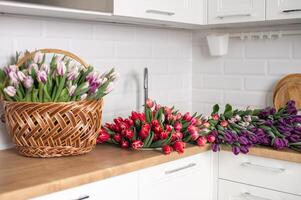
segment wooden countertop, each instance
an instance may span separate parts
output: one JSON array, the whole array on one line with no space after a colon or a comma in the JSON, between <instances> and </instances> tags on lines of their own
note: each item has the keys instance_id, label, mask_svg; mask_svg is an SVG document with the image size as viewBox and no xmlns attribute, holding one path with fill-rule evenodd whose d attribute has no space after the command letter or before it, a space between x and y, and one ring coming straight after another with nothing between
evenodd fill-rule
<instances>
[{"instance_id":1,"label":"wooden countertop","mask_svg":"<svg viewBox=\"0 0 301 200\"><path fill-rule=\"evenodd\" d=\"M80 156L59 158L44 159L40 158L29 158L18 155L14 149L0 151L0 200L14 200L25 199L51 193L89 183L114 176L123 174L163 163L207 151L212 148L208 145L201 148L197 146L187 145L184 154L178 154L174 152L170 155L165 155L157 151L139 151L123 150L114 146L105 144L103 145L98 145L95 150L88 154ZM278 151L264 147L256 147L251 149L248 155L252 155L293 162L301 163L301 153L289 150ZM226 148L223 147L224 150L231 150Z\"/></svg>"},{"instance_id":2,"label":"wooden countertop","mask_svg":"<svg viewBox=\"0 0 301 200\"><path fill-rule=\"evenodd\" d=\"M165 155L157 151L139 151L123 150L114 146L105 144L103 145L98 145L95 150L85 155L70 157L45 159L39 158L29 158L18 155L14 149L0 151L0 200L13 200L26 199L74 187L114 176L127 173L185 157L206 151L210 149L209 145L201 148L197 146L187 145L184 154L179 154L175 152L169 155Z\"/></svg>"}]
</instances>

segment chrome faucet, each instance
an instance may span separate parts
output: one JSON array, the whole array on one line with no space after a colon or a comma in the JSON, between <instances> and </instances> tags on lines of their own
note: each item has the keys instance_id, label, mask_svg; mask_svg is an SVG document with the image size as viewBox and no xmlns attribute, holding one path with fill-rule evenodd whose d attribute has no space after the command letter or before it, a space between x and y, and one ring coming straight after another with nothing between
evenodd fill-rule
<instances>
[{"instance_id":1,"label":"chrome faucet","mask_svg":"<svg viewBox=\"0 0 301 200\"><path fill-rule=\"evenodd\" d=\"M144 68L144 105L146 105L146 102L148 98L148 68Z\"/></svg>"}]
</instances>

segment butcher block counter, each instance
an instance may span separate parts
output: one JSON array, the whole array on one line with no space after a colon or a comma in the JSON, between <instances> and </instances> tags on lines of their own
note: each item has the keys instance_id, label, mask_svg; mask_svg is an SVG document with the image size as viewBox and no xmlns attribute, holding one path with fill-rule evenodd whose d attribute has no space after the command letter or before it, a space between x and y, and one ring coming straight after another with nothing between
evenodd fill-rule
<instances>
[{"instance_id":1,"label":"butcher block counter","mask_svg":"<svg viewBox=\"0 0 301 200\"><path fill-rule=\"evenodd\" d=\"M95 150L88 154L80 156L47 159L37 158L29 158L18 155L14 149L0 151L0 200L11 199L26 199L78 186L111 177L127 173L164 163L193 155L210 150L211 147L209 145L202 147L187 145L184 154L179 154L174 152L170 155L165 155L158 151L147 151L143 150L139 151L124 150L111 145L98 145ZM271 149L258 147L251 149L249 154L269 158L301 163L301 154L290 150L276 151Z\"/></svg>"}]
</instances>

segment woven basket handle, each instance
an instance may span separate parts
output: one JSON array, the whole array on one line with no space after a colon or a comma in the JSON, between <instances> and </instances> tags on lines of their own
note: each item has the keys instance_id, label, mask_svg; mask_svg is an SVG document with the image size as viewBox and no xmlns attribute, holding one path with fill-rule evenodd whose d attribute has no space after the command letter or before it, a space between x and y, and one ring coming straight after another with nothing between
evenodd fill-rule
<instances>
[{"instance_id":1,"label":"woven basket handle","mask_svg":"<svg viewBox=\"0 0 301 200\"><path fill-rule=\"evenodd\" d=\"M81 64L86 68L88 68L89 65L84 61L80 58L74 54L68 51L58 49L54 49L47 48L43 49L39 49L30 53L25 55L20 61L18 61L16 65L19 66L20 66L25 63L28 59L32 59L34 56L36 52L47 53L62 54L67 56L75 60Z\"/></svg>"}]
</instances>

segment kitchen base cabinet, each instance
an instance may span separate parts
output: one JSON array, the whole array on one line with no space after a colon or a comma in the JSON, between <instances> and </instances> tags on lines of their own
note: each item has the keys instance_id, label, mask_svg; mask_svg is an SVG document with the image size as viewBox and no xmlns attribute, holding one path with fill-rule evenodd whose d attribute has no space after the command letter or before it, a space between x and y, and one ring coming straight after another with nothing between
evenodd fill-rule
<instances>
[{"instance_id":1,"label":"kitchen base cabinet","mask_svg":"<svg viewBox=\"0 0 301 200\"><path fill-rule=\"evenodd\" d=\"M47 195L41 196L31 200L98 200L102 199L109 200L116 200L125 199L138 200L138 177L137 172L130 173L110 178L96 182L69 189L59 192L54 193Z\"/></svg>"},{"instance_id":2,"label":"kitchen base cabinet","mask_svg":"<svg viewBox=\"0 0 301 200\"><path fill-rule=\"evenodd\" d=\"M181 200L185 199L194 200L207 200L212 199L212 170L211 168L212 156L211 152L207 152L200 154L164 164L139 171L139 200L147 200L164 199Z\"/></svg>"},{"instance_id":3,"label":"kitchen base cabinet","mask_svg":"<svg viewBox=\"0 0 301 200\"><path fill-rule=\"evenodd\" d=\"M294 195L280 192L252 186L233 182L224 180L219 180L219 189L218 200L301 200L301 196Z\"/></svg>"}]
</instances>

